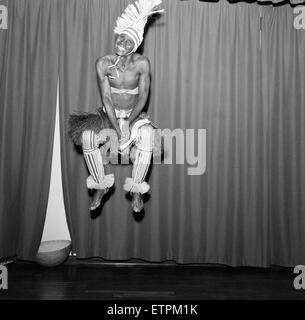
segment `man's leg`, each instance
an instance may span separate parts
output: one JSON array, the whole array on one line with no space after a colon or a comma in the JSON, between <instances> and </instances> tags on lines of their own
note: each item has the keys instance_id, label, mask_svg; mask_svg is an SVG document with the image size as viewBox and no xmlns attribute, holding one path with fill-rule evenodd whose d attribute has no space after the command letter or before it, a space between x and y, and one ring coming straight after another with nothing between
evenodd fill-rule
<instances>
[{"instance_id":1,"label":"man's leg","mask_svg":"<svg viewBox=\"0 0 305 320\"><path fill-rule=\"evenodd\" d=\"M135 161L133 162L132 178L126 178L124 186L124 191L131 192L133 197L132 202L132 207L135 212L139 212L143 209L144 205L143 200L141 195L149 191L150 186L144 181L151 161L153 146L154 129L150 124L146 124L138 129L138 135L136 143Z\"/></svg>"},{"instance_id":2,"label":"man's leg","mask_svg":"<svg viewBox=\"0 0 305 320\"><path fill-rule=\"evenodd\" d=\"M92 200L90 204L90 210L96 209L100 204L103 196L114 183L114 174L105 175L102 157L100 150L98 147L100 143L104 142L101 136L97 134L92 130L85 130L82 135L82 146L84 158L86 162L90 175L87 179L87 187L90 189L96 189Z\"/></svg>"}]
</instances>

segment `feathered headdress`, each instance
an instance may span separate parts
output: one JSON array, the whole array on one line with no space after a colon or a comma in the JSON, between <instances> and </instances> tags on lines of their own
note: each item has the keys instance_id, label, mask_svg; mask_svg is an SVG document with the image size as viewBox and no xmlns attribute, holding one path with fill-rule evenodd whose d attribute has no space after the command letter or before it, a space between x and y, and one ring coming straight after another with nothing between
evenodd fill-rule
<instances>
[{"instance_id":1,"label":"feathered headdress","mask_svg":"<svg viewBox=\"0 0 305 320\"><path fill-rule=\"evenodd\" d=\"M139 0L134 3L128 5L122 15L117 19L116 24L114 31L117 34L125 34L132 38L135 44L135 47L132 52L135 52L143 40L144 28L147 22L149 16L155 13L159 13L164 12L164 9L160 10L154 10L155 7L162 3L162 0Z\"/></svg>"}]
</instances>

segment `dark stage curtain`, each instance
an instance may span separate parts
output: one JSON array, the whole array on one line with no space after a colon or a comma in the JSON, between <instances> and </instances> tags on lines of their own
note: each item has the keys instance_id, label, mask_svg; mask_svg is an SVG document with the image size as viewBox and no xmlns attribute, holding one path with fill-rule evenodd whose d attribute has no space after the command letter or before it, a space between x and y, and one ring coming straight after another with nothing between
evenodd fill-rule
<instances>
[{"instance_id":1,"label":"dark stage curtain","mask_svg":"<svg viewBox=\"0 0 305 320\"><path fill-rule=\"evenodd\" d=\"M113 260L123 260L137 258L149 261L173 260L180 263L218 263L236 266L240 265L265 266L281 261L283 265L292 265L305 260L301 246L294 249L300 253L281 260L275 259L273 252L279 245L274 233L275 228L286 228L278 223L290 214L287 210L279 216L276 208L271 205L271 184L275 183L270 172L270 149L272 137L270 133L270 104L263 101L262 67L270 69L270 55L262 54L260 47L260 7L255 4L240 3L233 5L224 0L214 4L194 1L163 1L166 13L152 23L146 34L142 52L150 58L152 69L152 85L148 111L161 128L207 129L207 168L203 176L187 176L187 165L154 165L150 177L151 190L144 218L139 222L131 213L130 204L122 188L123 181L130 172L130 167L114 166L109 169L116 175L116 186L100 214L91 215L88 210L89 198L85 182L88 173L82 156L64 134L64 121L72 111L94 111L101 103L96 77L95 62L97 58L112 51L114 38L113 31L115 20L129 1L68 0L61 3L62 23L60 74L60 98L62 133L62 153L64 197L75 252L79 258L98 257ZM293 199L301 202L302 191L300 189ZM297 31L286 22L285 27L294 35ZM276 48L278 39L274 36L270 45ZM295 237L302 237L297 227ZM272 9L276 17L279 13L278 9ZM292 245L286 236L286 246ZM284 7L287 12L293 9Z\"/></svg>"},{"instance_id":2,"label":"dark stage curtain","mask_svg":"<svg viewBox=\"0 0 305 320\"><path fill-rule=\"evenodd\" d=\"M58 55L59 33L57 17L58 15L57 0L29 0L25 1L9 0L0 3L7 6L9 15L8 20L8 30L0 30L0 166L0 258L15 256L22 259L29 260L34 259L41 240L47 204L50 179L56 99L56 85L58 77Z\"/></svg>"},{"instance_id":3,"label":"dark stage curtain","mask_svg":"<svg viewBox=\"0 0 305 320\"><path fill-rule=\"evenodd\" d=\"M101 213L91 215L88 210L89 197L85 182L88 173L81 153L75 149L65 133L65 122L72 111L93 111L101 105L95 69L96 58L113 51L113 30L116 19L130 1L124 0L103 1L99 0L30 0L24 1L10 0L5 2L9 9L9 27L7 31L0 30L0 151L0 257L17 256L22 259L33 260L41 238L47 203L54 127L59 54L61 142L64 196L66 210L74 251L78 258L100 257L112 260L124 260L134 258L157 262L171 259L180 263L218 263L232 265L268 266L274 264L289 266L305 263L304 219L305 195L305 172L302 166L305 159L304 105L305 69L304 62L305 32L293 28L293 10L289 5L276 8L262 8L256 4L220 2L210 3L195 1L164 0L165 14L151 22L141 50L151 60L152 80L148 112L160 128L207 129L207 158L206 173L198 176L187 176L188 165L154 165L150 174L151 193L146 203L146 213L141 221L133 216L122 185L131 170L130 166L109 166L106 170L114 172L116 179L115 189L105 204ZM262 33L260 33L260 16L262 16Z\"/></svg>"},{"instance_id":4,"label":"dark stage curtain","mask_svg":"<svg viewBox=\"0 0 305 320\"><path fill-rule=\"evenodd\" d=\"M295 16L289 5L273 9L264 7L262 13L262 44L263 96L264 106L268 111L268 166L267 171L269 182L268 200L269 224L268 232L270 241L269 252L271 262L280 265L288 265L305 264L305 171L304 167L305 159L305 53L305 30L296 30L293 26Z\"/></svg>"}]
</instances>

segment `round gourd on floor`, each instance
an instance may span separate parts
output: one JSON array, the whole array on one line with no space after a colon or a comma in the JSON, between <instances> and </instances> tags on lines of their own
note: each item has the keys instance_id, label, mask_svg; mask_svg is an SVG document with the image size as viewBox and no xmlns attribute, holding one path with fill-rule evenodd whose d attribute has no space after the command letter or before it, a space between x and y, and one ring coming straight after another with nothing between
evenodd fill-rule
<instances>
[{"instance_id":1,"label":"round gourd on floor","mask_svg":"<svg viewBox=\"0 0 305 320\"><path fill-rule=\"evenodd\" d=\"M43 266L48 267L54 267L59 265L65 262L65 261L68 257L71 250L72 245L70 240L55 240L51 241L45 241L41 243L37 254L36 259L37 263Z\"/></svg>"}]
</instances>

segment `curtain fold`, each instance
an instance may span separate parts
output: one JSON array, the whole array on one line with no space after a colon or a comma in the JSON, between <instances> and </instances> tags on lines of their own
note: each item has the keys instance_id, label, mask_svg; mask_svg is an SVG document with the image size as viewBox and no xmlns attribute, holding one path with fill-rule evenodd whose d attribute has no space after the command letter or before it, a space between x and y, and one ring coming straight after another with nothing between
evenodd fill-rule
<instances>
[{"instance_id":1,"label":"curtain fold","mask_svg":"<svg viewBox=\"0 0 305 320\"><path fill-rule=\"evenodd\" d=\"M298 30L293 27L294 14L292 9L287 5L273 9L269 8L262 8L262 67L263 73L262 77L264 108L268 109L268 146L269 208L270 240L272 244L270 255L272 263L280 265L291 265L304 264L305 258L305 172L304 168L305 154L305 60L304 56L305 46L305 30Z\"/></svg>"},{"instance_id":2,"label":"curtain fold","mask_svg":"<svg viewBox=\"0 0 305 320\"><path fill-rule=\"evenodd\" d=\"M0 90L0 151L1 155L0 174L0 257L16 256L21 259L34 260L39 246L42 233L47 205L51 169L52 151L56 101L56 84L58 77L58 42L57 0L29 0L25 1L11 0L4 3L8 9L8 30L0 32L1 59Z\"/></svg>"}]
</instances>

